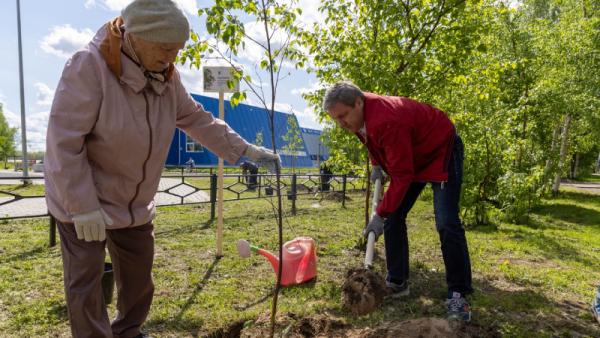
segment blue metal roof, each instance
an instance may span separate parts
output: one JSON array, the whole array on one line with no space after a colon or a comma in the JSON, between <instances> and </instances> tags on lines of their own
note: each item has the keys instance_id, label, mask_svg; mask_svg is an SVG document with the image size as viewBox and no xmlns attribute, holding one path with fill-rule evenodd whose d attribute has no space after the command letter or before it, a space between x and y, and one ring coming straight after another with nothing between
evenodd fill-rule
<instances>
[{"instance_id":1,"label":"blue metal roof","mask_svg":"<svg viewBox=\"0 0 600 338\"><path fill-rule=\"evenodd\" d=\"M269 119L269 115L265 109L245 104L240 104L232 108L229 101L225 99L225 120L229 126L249 142L255 144L256 142L256 137L259 132L263 134L263 139L262 146L272 149L271 131ZM166 165L184 165L186 161L190 158L194 159L195 165L205 165L207 166L216 165L218 158L207 149L200 152L188 153L185 144L185 133L181 131L177 130L173 138ZM292 165L292 156L287 154L283 147L288 144L282 138L289 130L288 118L294 118L298 124L297 119L295 115L276 111L274 118L277 152L281 155L283 167L288 167ZM213 116L218 117L218 99L201 95L191 94L192 97L203 106L205 110L211 112ZM311 167L313 164L307 153L307 148L303 138L301 145L293 162L296 167Z\"/></svg>"},{"instance_id":2,"label":"blue metal roof","mask_svg":"<svg viewBox=\"0 0 600 338\"><path fill-rule=\"evenodd\" d=\"M313 162L313 165L317 165L321 162L327 160L329 156L329 150L323 142L321 138L322 131L314 129L306 128L300 128L303 138L305 142L307 151L309 156Z\"/></svg>"}]
</instances>

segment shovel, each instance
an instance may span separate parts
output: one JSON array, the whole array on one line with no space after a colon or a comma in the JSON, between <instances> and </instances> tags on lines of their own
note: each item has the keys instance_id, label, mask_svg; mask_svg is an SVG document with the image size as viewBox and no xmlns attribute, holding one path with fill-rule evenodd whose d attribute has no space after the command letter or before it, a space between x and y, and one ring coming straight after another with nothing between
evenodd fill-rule
<instances>
[{"instance_id":1,"label":"shovel","mask_svg":"<svg viewBox=\"0 0 600 338\"><path fill-rule=\"evenodd\" d=\"M372 231L368 233L366 249L364 263L364 267L369 270L372 266L374 251L375 237L375 233ZM377 179L374 184L374 189L372 201L372 215L375 214L377 207L381 197L381 193L382 187L381 179Z\"/></svg>"}]
</instances>

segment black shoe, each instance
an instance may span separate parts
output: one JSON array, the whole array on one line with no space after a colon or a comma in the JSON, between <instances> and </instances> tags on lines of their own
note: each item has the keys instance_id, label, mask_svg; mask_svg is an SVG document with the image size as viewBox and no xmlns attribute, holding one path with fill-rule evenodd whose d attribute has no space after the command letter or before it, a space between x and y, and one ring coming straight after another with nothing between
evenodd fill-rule
<instances>
[{"instance_id":1,"label":"black shoe","mask_svg":"<svg viewBox=\"0 0 600 338\"><path fill-rule=\"evenodd\" d=\"M393 298L399 298L408 296L410 292L407 280L400 284L390 281L385 280L386 286L388 290L388 297Z\"/></svg>"}]
</instances>

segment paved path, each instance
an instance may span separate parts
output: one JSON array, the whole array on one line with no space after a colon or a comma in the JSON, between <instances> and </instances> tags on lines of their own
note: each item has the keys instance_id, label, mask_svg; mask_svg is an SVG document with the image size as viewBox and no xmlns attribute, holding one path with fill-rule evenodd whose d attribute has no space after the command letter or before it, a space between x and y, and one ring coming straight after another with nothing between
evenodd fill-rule
<instances>
[{"instance_id":1,"label":"paved path","mask_svg":"<svg viewBox=\"0 0 600 338\"><path fill-rule=\"evenodd\" d=\"M579 191L585 192L597 195L600 195L600 182L561 182L561 187L568 187L573 188Z\"/></svg>"},{"instance_id":2,"label":"paved path","mask_svg":"<svg viewBox=\"0 0 600 338\"><path fill-rule=\"evenodd\" d=\"M22 171L16 171L9 169L0 169L0 185L5 184L13 185L17 185L22 184ZM34 172L30 170L28 173L29 177L32 177L31 182L34 184L44 184L43 173Z\"/></svg>"},{"instance_id":3,"label":"paved path","mask_svg":"<svg viewBox=\"0 0 600 338\"><path fill-rule=\"evenodd\" d=\"M157 193L155 197L155 201L158 206L163 205L181 204L183 198L183 203L189 203L208 202L210 199L208 191L197 191L193 193L194 189L187 185L182 184L180 178L162 178L159 184L159 191L165 191ZM47 211L47 207L44 197L37 197L25 198L18 200L11 196L0 192L0 217L26 217L46 215ZM22 184L19 180L14 180L17 183L7 183L6 180L0 180L0 184ZM4 174L0 171L0 178ZM43 179L39 181L43 184ZM10 182L13 180L7 180ZM0 190L3 188L0 186Z\"/></svg>"}]
</instances>

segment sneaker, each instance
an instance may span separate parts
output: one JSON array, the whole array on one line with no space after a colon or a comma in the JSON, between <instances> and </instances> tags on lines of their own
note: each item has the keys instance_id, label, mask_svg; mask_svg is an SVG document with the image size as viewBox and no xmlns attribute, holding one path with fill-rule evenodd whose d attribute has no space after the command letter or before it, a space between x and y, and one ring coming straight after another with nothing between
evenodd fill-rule
<instances>
[{"instance_id":1,"label":"sneaker","mask_svg":"<svg viewBox=\"0 0 600 338\"><path fill-rule=\"evenodd\" d=\"M387 281L385 282L388 292L388 296L392 298L398 298L408 296L410 292L407 280L400 284L385 280Z\"/></svg>"},{"instance_id":2,"label":"sneaker","mask_svg":"<svg viewBox=\"0 0 600 338\"><path fill-rule=\"evenodd\" d=\"M599 286L598 294L595 298L592 303L591 311L594 318L600 323L600 288Z\"/></svg>"},{"instance_id":3,"label":"sneaker","mask_svg":"<svg viewBox=\"0 0 600 338\"><path fill-rule=\"evenodd\" d=\"M452 297L447 299L446 302L448 313L448 320L460 320L468 323L471 319L471 312L470 307L468 303L464 297L460 293L456 292L452 292Z\"/></svg>"}]
</instances>

